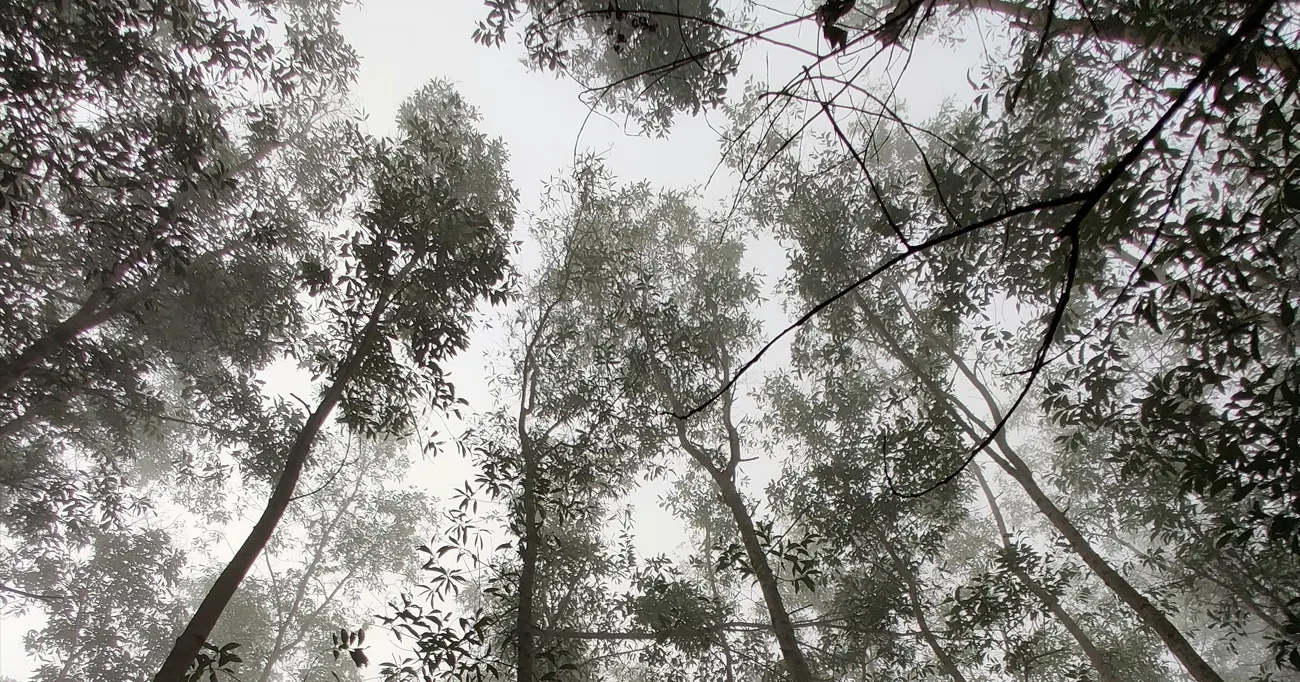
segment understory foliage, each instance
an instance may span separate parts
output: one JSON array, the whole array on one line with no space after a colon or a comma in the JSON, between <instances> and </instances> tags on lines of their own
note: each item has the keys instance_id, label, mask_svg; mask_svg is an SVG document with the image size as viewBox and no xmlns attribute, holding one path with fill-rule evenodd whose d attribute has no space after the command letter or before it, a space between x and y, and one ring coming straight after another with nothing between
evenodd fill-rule
<instances>
[{"instance_id":1,"label":"understory foliage","mask_svg":"<svg viewBox=\"0 0 1300 682\"><path fill-rule=\"evenodd\" d=\"M39 680L433 680L757 682L847 680L1239 682L1300 679L1300 281L1297 3L1269 0L1066 3L1011 0L831 0L823 4L690 1L491 0L472 38L578 80L590 105L665 137L679 116L711 114L736 191L715 207L700 192L617 177L601 157L583 157L547 184L519 242L511 242L516 208L504 144L479 132L477 111L442 80L415 91L400 108L391 138L370 136L343 107L358 61L339 33L337 3L75 1L0 8L0 550L0 610L41 618L25 638ZM437 452L424 427L463 408L444 366L469 346L477 309L503 303L491 366L494 405L477 405L455 449L474 471L441 503L407 484L414 451ZM920 118L903 111L890 79L925 78L908 59L982 32L983 62L960 65L973 91ZM759 59L784 65L737 85ZM517 246L534 266L517 274L509 258Z\"/></svg>"}]
</instances>

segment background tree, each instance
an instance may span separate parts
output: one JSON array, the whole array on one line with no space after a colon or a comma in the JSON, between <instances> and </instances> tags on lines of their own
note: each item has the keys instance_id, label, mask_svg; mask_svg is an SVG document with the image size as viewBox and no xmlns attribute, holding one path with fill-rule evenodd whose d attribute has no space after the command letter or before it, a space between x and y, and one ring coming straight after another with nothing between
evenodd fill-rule
<instances>
[{"instance_id":1,"label":"background tree","mask_svg":"<svg viewBox=\"0 0 1300 682\"><path fill-rule=\"evenodd\" d=\"M254 575L248 576L208 639L217 643L240 642L241 675L258 682L285 680L324 680L341 671L330 664L329 635L345 624L351 629L368 622L378 597L387 593L391 584L413 582L415 549L426 535L436 505L424 492L399 486L409 462L399 443L330 438L325 458L332 466L318 467L287 515L281 532L276 533ZM206 579L194 586L206 587Z\"/></svg>"}]
</instances>

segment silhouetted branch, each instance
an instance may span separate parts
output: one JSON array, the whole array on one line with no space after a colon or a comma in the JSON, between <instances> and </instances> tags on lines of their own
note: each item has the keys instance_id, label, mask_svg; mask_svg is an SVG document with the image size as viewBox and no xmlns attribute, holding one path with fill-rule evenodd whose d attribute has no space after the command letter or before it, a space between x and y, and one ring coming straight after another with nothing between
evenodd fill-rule
<instances>
[{"instance_id":1,"label":"silhouetted branch","mask_svg":"<svg viewBox=\"0 0 1300 682\"><path fill-rule=\"evenodd\" d=\"M1207 56L1196 76L1186 85L1164 113L1130 149L1083 198L1082 204L1060 233L1070 241L1069 259L1063 289L1054 308L1046 331L1033 363L1026 372L1029 376L1016 399L990 432L964 459L960 466L937 482L918 492L906 493L896 489L886 461L885 472L891 492L900 497L913 498L920 497L950 482L962 473L974 458L997 438L1030 391L1041 371L1049 361L1048 354L1056 334L1060 328L1071 294L1077 272L1079 256L1079 227L1101 200L1137 160L1149 145L1226 58L1231 51L1249 34L1259 29L1276 0L1264 0L1253 8L1235 32L1224 39L1216 49Z\"/></svg>"}]
</instances>

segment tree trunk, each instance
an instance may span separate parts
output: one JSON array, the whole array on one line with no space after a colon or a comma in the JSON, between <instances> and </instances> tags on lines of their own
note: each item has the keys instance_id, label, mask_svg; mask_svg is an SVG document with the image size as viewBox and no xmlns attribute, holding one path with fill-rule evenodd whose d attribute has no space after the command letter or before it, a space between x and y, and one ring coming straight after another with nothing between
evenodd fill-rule
<instances>
[{"instance_id":1,"label":"tree trunk","mask_svg":"<svg viewBox=\"0 0 1300 682\"><path fill-rule=\"evenodd\" d=\"M347 361L343 363L317 407L299 432L286 457L285 465L262 514L234 556L211 587L154 678L154 682L181 682L187 670L198 655L220 616L271 537L291 501L314 441L351 381L359 370L378 334L380 320L394 292L400 288L419 259L418 254L403 270L378 300Z\"/></svg>"},{"instance_id":2,"label":"tree trunk","mask_svg":"<svg viewBox=\"0 0 1300 682\"><path fill-rule=\"evenodd\" d=\"M75 313L46 331L42 336L0 366L0 395L8 394L26 374L46 361L51 355L64 348L78 337L110 319L120 311L118 306L106 305L104 289L96 290Z\"/></svg>"},{"instance_id":3,"label":"tree trunk","mask_svg":"<svg viewBox=\"0 0 1300 682\"><path fill-rule=\"evenodd\" d=\"M904 581L910 604L921 635L939 662L944 671L956 682L967 682L956 663L942 646L930 628L920 598L920 591L915 575L910 568L895 552L887 543L886 549L900 578Z\"/></svg>"},{"instance_id":4,"label":"tree trunk","mask_svg":"<svg viewBox=\"0 0 1300 682\"><path fill-rule=\"evenodd\" d=\"M772 570L759 540L752 518L734 484L734 479L714 476L714 479L728 508L732 513L750 564L764 598L773 629L789 675L794 682L812 682L811 671L804 657L789 615L784 605L775 574Z\"/></svg>"},{"instance_id":5,"label":"tree trunk","mask_svg":"<svg viewBox=\"0 0 1300 682\"><path fill-rule=\"evenodd\" d=\"M1026 463L1007 444L1005 437L1000 434L996 442L1002 454L993 460L1015 480L1084 562L1120 600L1129 606L1143 623L1158 635L1170 652L1197 682L1224 682L1217 672L1205 661L1171 621L1100 556L1069 519L1039 487ZM937 400L942 400L959 424L968 419L968 430L978 426L986 434L990 427L969 413L952 394L934 383L933 379L920 368L910 354L904 351L859 293L855 300L874 331L891 353L921 381ZM935 340L935 344L977 388L988 403L989 409L995 420L1000 419L1000 411L991 394L958 353L941 340ZM922 329L922 323L913 313L912 323ZM900 297L906 310L912 312L904 297Z\"/></svg>"},{"instance_id":6,"label":"tree trunk","mask_svg":"<svg viewBox=\"0 0 1300 682\"><path fill-rule=\"evenodd\" d=\"M517 647L517 682L536 682L536 659L537 655L534 625L534 610L538 548L540 536L536 517L537 511L535 484L536 468L535 456L529 443L525 441L522 446L524 458L523 497L524 537L521 552L521 568L519 582L519 602L516 627Z\"/></svg>"},{"instance_id":7,"label":"tree trunk","mask_svg":"<svg viewBox=\"0 0 1300 682\"><path fill-rule=\"evenodd\" d=\"M735 471L742 458L742 445L731 415L732 407L731 392L725 392L722 398L722 419L726 430L729 453L729 463L721 467L712 461L710 454L691 441L687 432L685 420L674 418L678 443L712 478L734 520L756 580L759 584L787 673L794 682L812 682L811 670L803 654L796 633L780 592L776 576L771 568L758 537L751 515L735 485ZM684 407L669 378L654 358L654 345L647 329L643 327L639 330L646 343L651 360L649 366L654 383L675 414L683 414ZM725 383L726 377L727 358L720 352L716 359Z\"/></svg>"},{"instance_id":8,"label":"tree trunk","mask_svg":"<svg viewBox=\"0 0 1300 682\"><path fill-rule=\"evenodd\" d=\"M1075 640L1093 668L1097 671L1100 682L1117 682L1112 665L1100 651L1080 625L1064 608L1059 599L1025 571L1013 566L1012 571L1019 581L1043 603ZM972 470L987 500L1001 539L1003 550L1011 550L1010 537L999 506L993 493L978 464L973 462Z\"/></svg>"},{"instance_id":9,"label":"tree trunk","mask_svg":"<svg viewBox=\"0 0 1300 682\"><path fill-rule=\"evenodd\" d=\"M1021 486L1039 509L1053 524L1083 561L1119 599L1132 608L1139 618L1159 636L1169 650L1197 682L1224 682L1218 673L1205 661L1171 621L1107 562L1038 485L1024 462L1012 451L1002 453L1008 465L1003 467Z\"/></svg>"},{"instance_id":10,"label":"tree trunk","mask_svg":"<svg viewBox=\"0 0 1300 682\"><path fill-rule=\"evenodd\" d=\"M84 585L77 595L77 615L74 619L72 645L67 658L64 662L57 677L55 678L56 682L72 682L71 671L81 652L81 636L87 614L84 604L88 594L89 587Z\"/></svg>"},{"instance_id":11,"label":"tree trunk","mask_svg":"<svg viewBox=\"0 0 1300 682\"><path fill-rule=\"evenodd\" d=\"M721 603L720 594L717 583L716 572L711 568L715 565L712 553L712 537L706 521L704 544L705 563L711 598L716 602ZM724 673L725 682L736 682L734 674L734 654L725 630L719 630L716 639L723 653Z\"/></svg>"}]
</instances>

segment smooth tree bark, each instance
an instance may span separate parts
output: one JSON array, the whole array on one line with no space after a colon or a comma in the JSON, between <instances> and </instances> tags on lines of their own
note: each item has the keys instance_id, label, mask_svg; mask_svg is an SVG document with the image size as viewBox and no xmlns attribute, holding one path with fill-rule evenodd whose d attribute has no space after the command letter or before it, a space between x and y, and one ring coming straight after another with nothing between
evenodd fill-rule
<instances>
[{"instance_id":1,"label":"smooth tree bark","mask_svg":"<svg viewBox=\"0 0 1300 682\"><path fill-rule=\"evenodd\" d=\"M211 587L155 676L153 682L182 682L188 668L198 655L220 616L269 541L293 498L296 487L316 438L351 383L357 376L380 334L380 323L390 304L424 254L416 254L380 295L368 316L366 324L355 341L349 355L339 368L317 406L298 433L285 458L285 464L264 510L245 540Z\"/></svg>"},{"instance_id":2,"label":"smooth tree bark","mask_svg":"<svg viewBox=\"0 0 1300 682\"><path fill-rule=\"evenodd\" d=\"M57 682L72 682L73 678L71 674L73 668L81 653L80 638L85 621L89 615L84 605L88 594L89 586L83 586L77 596L77 615L73 625L73 630L76 634L72 643L71 649L57 677Z\"/></svg>"},{"instance_id":3,"label":"smooth tree bark","mask_svg":"<svg viewBox=\"0 0 1300 682\"><path fill-rule=\"evenodd\" d=\"M710 530L706 527L703 545L704 549L704 564L707 572L710 597L716 602L721 603L720 591L718 587L716 573L712 568L715 564L712 552L713 543ZM716 634L716 640L722 650L725 678L725 682L735 682L734 665L735 656L730 642L725 631L721 630Z\"/></svg>"},{"instance_id":4,"label":"smooth tree bark","mask_svg":"<svg viewBox=\"0 0 1300 682\"><path fill-rule=\"evenodd\" d=\"M777 577L769 562L756 530L752 515L736 485L736 470L742 459L743 448L732 415L732 397L730 390L722 395L722 417L727 432L728 462L719 467L708 452L689 437L686 420L673 417L679 446L706 471L716 486L724 504L731 513L756 581L759 585L787 672L794 682L812 682L813 678L779 587ZM651 369L655 383L675 414L685 413L685 406L657 361L652 346L649 353ZM649 344L649 336L643 328L642 333ZM719 365L725 367L725 363L719 359Z\"/></svg>"},{"instance_id":5,"label":"smooth tree bark","mask_svg":"<svg viewBox=\"0 0 1300 682\"><path fill-rule=\"evenodd\" d=\"M517 682L537 682L536 663L537 654L534 609L537 579L537 569L540 534L536 493L536 480L537 472L536 453L527 431L526 388L521 401L518 423L521 453L523 459L522 508L524 535L520 553L521 557L521 567L518 587L519 597L516 618L517 659Z\"/></svg>"},{"instance_id":6,"label":"smooth tree bark","mask_svg":"<svg viewBox=\"0 0 1300 682\"><path fill-rule=\"evenodd\" d=\"M523 535L520 551L521 569L519 578L515 633L517 650L516 675L517 682L535 682L537 678L537 632L535 609L537 586L537 569L541 537L540 516L537 501L537 479L539 472L537 442L530 433L530 422L536 398L534 391L541 371L537 358L537 349L548 332L554 311L568 298L572 267L571 246L564 251L565 255L559 274L560 282L555 298L545 306L526 342L520 368L520 393L515 425L523 465L521 482ZM541 438L546 439L551 430L547 429Z\"/></svg>"},{"instance_id":7,"label":"smooth tree bark","mask_svg":"<svg viewBox=\"0 0 1300 682\"><path fill-rule=\"evenodd\" d=\"M987 451L993 461L1018 483L1030 499L1091 571L1157 635L1192 678L1198 682L1223 682L1222 678L1201 656L1167 616L1111 566L1093 547L1091 543L1037 483L1030 468L1009 445L1003 432L993 441L999 452ZM918 378L930 393L944 404L957 423L966 425L967 432L982 437L992 429L950 392L937 384L898 343L861 294L856 294L854 300L883 346ZM1002 420L1001 410L995 397L962 356L940 339L932 339L931 343L948 357L982 396L995 422ZM907 312L917 329L927 329L907 303L905 296L899 296L900 307Z\"/></svg>"},{"instance_id":8,"label":"smooth tree bark","mask_svg":"<svg viewBox=\"0 0 1300 682\"><path fill-rule=\"evenodd\" d=\"M1249 569L1243 566L1235 566L1221 555L1215 557L1214 563L1219 566L1220 572L1212 571L1204 565L1195 565L1191 567L1192 574L1196 577L1215 584L1238 600L1243 608L1272 630L1272 635L1300 646L1300 634L1288 631L1282 618L1295 618L1286 609L1286 600L1281 599L1275 592L1250 575ZM1149 564L1166 568L1166 560L1152 555L1112 532L1109 538ZM1274 606L1281 611L1281 615L1271 614L1259 600L1259 596L1268 597ZM1202 541L1209 543L1214 541L1206 539Z\"/></svg>"},{"instance_id":9,"label":"smooth tree bark","mask_svg":"<svg viewBox=\"0 0 1300 682\"><path fill-rule=\"evenodd\" d=\"M1100 682L1118 682L1113 667L1108 659L1098 648L1076 619L1064 608L1058 597L1046 589L1035 579L1024 570L1013 564L1012 571L1016 578L1039 599L1062 625L1076 642L1098 675ZM978 463L973 463L971 469L986 499L1004 550L1011 551L1012 547L1009 533L999 504Z\"/></svg>"}]
</instances>

